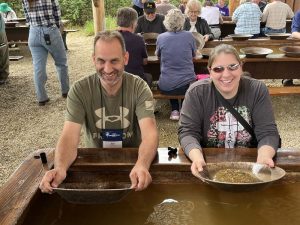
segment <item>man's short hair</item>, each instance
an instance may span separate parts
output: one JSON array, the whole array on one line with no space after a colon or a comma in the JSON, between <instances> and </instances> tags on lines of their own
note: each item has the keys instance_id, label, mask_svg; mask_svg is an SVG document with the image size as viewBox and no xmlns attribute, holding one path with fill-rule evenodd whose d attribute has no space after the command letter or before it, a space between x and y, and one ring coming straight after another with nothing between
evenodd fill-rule
<instances>
[{"instance_id":1,"label":"man's short hair","mask_svg":"<svg viewBox=\"0 0 300 225\"><path fill-rule=\"evenodd\" d=\"M126 28L130 27L137 21L138 17L137 11L132 8L128 7L122 7L124 8L119 8L117 12L117 25L121 27L126 27Z\"/></svg>"},{"instance_id":2,"label":"man's short hair","mask_svg":"<svg viewBox=\"0 0 300 225\"><path fill-rule=\"evenodd\" d=\"M94 54L95 52L95 47L98 40L101 40L106 42L110 42L115 39L118 40L121 46L122 50L122 51L125 55L126 50L125 43L123 36L118 31L114 31L106 30L108 31L104 31L97 33L97 34L94 39Z\"/></svg>"}]
</instances>

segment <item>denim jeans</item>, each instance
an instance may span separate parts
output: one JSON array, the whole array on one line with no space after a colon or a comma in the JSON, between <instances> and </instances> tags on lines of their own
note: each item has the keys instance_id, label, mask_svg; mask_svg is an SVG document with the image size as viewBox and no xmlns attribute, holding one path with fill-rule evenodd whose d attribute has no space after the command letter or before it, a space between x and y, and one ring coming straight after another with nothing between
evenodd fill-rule
<instances>
[{"instance_id":1,"label":"denim jeans","mask_svg":"<svg viewBox=\"0 0 300 225\"><path fill-rule=\"evenodd\" d=\"M189 84L182 86L176 89L170 91L166 91L160 90L162 94L169 95L185 95L186 92L189 87L190 84ZM176 110L180 111L179 101L176 99L170 99L171 109L172 111Z\"/></svg>"},{"instance_id":2,"label":"denim jeans","mask_svg":"<svg viewBox=\"0 0 300 225\"><path fill-rule=\"evenodd\" d=\"M46 65L47 61L48 53L50 53L55 62L57 72L61 87L61 93L63 94L69 92L69 81L67 60L66 53L61 34L59 29L55 26L49 27L35 26L31 26L29 34L29 47L32 55L34 71L34 80L37 99L39 102L44 101L48 99L47 90L46 92L45 85L47 80ZM47 45L44 39L44 34L49 34L51 43L50 45Z\"/></svg>"},{"instance_id":3,"label":"denim jeans","mask_svg":"<svg viewBox=\"0 0 300 225\"><path fill-rule=\"evenodd\" d=\"M286 28L277 29L273 29L268 27L265 27L264 33L266 34L271 33L286 33Z\"/></svg>"}]
</instances>

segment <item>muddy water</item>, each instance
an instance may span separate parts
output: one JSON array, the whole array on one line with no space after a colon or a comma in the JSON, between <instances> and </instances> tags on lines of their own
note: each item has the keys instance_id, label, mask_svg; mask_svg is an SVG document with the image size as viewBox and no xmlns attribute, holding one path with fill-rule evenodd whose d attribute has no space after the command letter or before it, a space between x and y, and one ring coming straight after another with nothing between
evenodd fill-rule
<instances>
[{"instance_id":1,"label":"muddy water","mask_svg":"<svg viewBox=\"0 0 300 225\"><path fill-rule=\"evenodd\" d=\"M264 190L244 193L234 193L217 190L209 186L195 184L176 184L172 185L153 184L146 191L130 193L122 202L103 205L76 205L67 203L56 194L50 195L42 194L35 200L22 225L113 225L141 225L145 224L168 225L246 225L262 224L263 225L300 225L300 182L295 184L273 185Z\"/></svg>"}]
</instances>

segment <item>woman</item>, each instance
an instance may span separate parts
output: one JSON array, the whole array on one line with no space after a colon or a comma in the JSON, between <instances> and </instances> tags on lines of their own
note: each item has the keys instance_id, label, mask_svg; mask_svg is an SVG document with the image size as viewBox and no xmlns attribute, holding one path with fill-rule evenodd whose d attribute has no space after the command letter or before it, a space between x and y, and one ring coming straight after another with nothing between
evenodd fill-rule
<instances>
[{"instance_id":1,"label":"woman","mask_svg":"<svg viewBox=\"0 0 300 225\"><path fill-rule=\"evenodd\" d=\"M171 9L166 16L164 22L167 32L160 34L157 39L156 55L161 59L161 72L158 84L159 88L163 94L170 95L184 95L190 84L196 80L194 69L193 60L197 49L195 40L191 32L184 31L183 26L185 18L179 9ZM172 110L170 117L171 120L179 120L179 102L175 99L170 99Z\"/></svg>"},{"instance_id":2,"label":"woman","mask_svg":"<svg viewBox=\"0 0 300 225\"><path fill-rule=\"evenodd\" d=\"M246 147L250 147L253 139L257 139L257 146L258 151L257 162L265 164L273 167L274 163L272 159L276 151L279 144L279 137L273 113L271 101L267 88L263 82L244 76L243 77L242 63L235 48L229 45L222 44L214 48L210 55L208 66L210 73L211 80L207 79L196 82L187 91L181 112L179 127L179 137L180 143L186 154L192 161L191 171L197 177L205 164L201 149L203 147L220 147L224 148ZM237 120L228 109L230 107L224 107L218 93L244 118L254 131L255 137L252 137L248 131Z\"/></svg>"},{"instance_id":3,"label":"woman","mask_svg":"<svg viewBox=\"0 0 300 225\"><path fill-rule=\"evenodd\" d=\"M29 47L32 55L34 70L34 80L36 93L39 106L43 106L50 101L45 88L46 80L47 80L46 67L48 53L50 53L55 62L57 72L61 87L61 91L62 97L66 98L69 90L69 81L67 60L66 53L62 37L59 29L61 24L61 14L58 0L22 0L22 3L27 21L30 25L29 38Z\"/></svg>"},{"instance_id":4,"label":"woman","mask_svg":"<svg viewBox=\"0 0 300 225\"><path fill-rule=\"evenodd\" d=\"M189 0L186 6L186 8L185 12L187 16L187 17L184 24L184 30L186 30L192 32L197 32L204 36L204 38L206 42L209 40L213 40L214 37L210 29L206 20L200 17L199 16L201 12L201 3L197 0Z\"/></svg>"}]
</instances>

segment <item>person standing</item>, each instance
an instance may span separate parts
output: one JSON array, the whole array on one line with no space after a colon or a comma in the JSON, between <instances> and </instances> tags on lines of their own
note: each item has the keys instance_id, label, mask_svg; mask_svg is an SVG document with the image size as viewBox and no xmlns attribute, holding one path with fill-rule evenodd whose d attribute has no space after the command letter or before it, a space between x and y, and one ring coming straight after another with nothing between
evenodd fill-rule
<instances>
[{"instance_id":1,"label":"person standing","mask_svg":"<svg viewBox=\"0 0 300 225\"><path fill-rule=\"evenodd\" d=\"M9 56L8 43L5 30L5 24L1 14L0 15L0 85L4 85L7 81L7 78L9 74Z\"/></svg>"},{"instance_id":2,"label":"person standing","mask_svg":"<svg viewBox=\"0 0 300 225\"><path fill-rule=\"evenodd\" d=\"M227 5L226 5L224 0L218 0L218 2L215 6L219 8L219 10L223 17L224 16L229 16L229 9Z\"/></svg>"},{"instance_id":3,"label":"person standing","mask_svg":"<svg viewBox=\"0 0 300 225\"><path fill-rule=\"evenodd\" d=\"M252 3L254 3L258 5L261 11L262 13L265 7L266 7L267 3L261 0L252 0Z\"/></svg>"},{"instance_id":4,"label":"person standing","mask_svg":"<svg viewBox=\"0 0 300 225\"><path fill-rule=\"evenodd\" d=\"M171 4L169 0L161 0L161 3L157 4L156 2L156 12L159 14L166 15L170 9L175 9L176 7L172 4Z\"/></svg>"},{"instance_id":5,"label":"person standing","mask_svg":"<svg viewBox=\"0 0 300 225\"><path fill-rule=\"evenodd\" d=\"M6 22L16 19L17 19L16 13L14 11L7 3L1 3L0 6L0 13L1 13L4 20Z\"/></svg>"},{"instance_id":6,"label":"person standing","mask_svg":"<svg viewBox=\"0 0 300 225\"><path fill-rule=\"evenodd\" d=\"M265 30L265 34L272 33L285 33L286 31L286 19L291 19L294 15L294 14L291 8L288 4L284 3L280 0L275 0L271 3L267 4L263 12L261 20L262 22L266 22Z\"/></svg>"},{"instance_id":7,"label":"person standing","mask_svg":"<svg viewBox=\"0 0 300 225\"><path fill-rule=\"evenodd\" d=\"M47 79L46 66L48 53L50 53L55 62L56 69L58 74L58 78L60 82L62 98L66 98L69 90L69 81L67 59L66 52L60 30L61 22L61 13L58 0L22 0L23 9L25 13L26 19L30 26L29 37L29 47L32 55L34 71L34 80L36 93L39 106L44 106L49 100L45 86Z\"/></svg>"}]
</instances>

